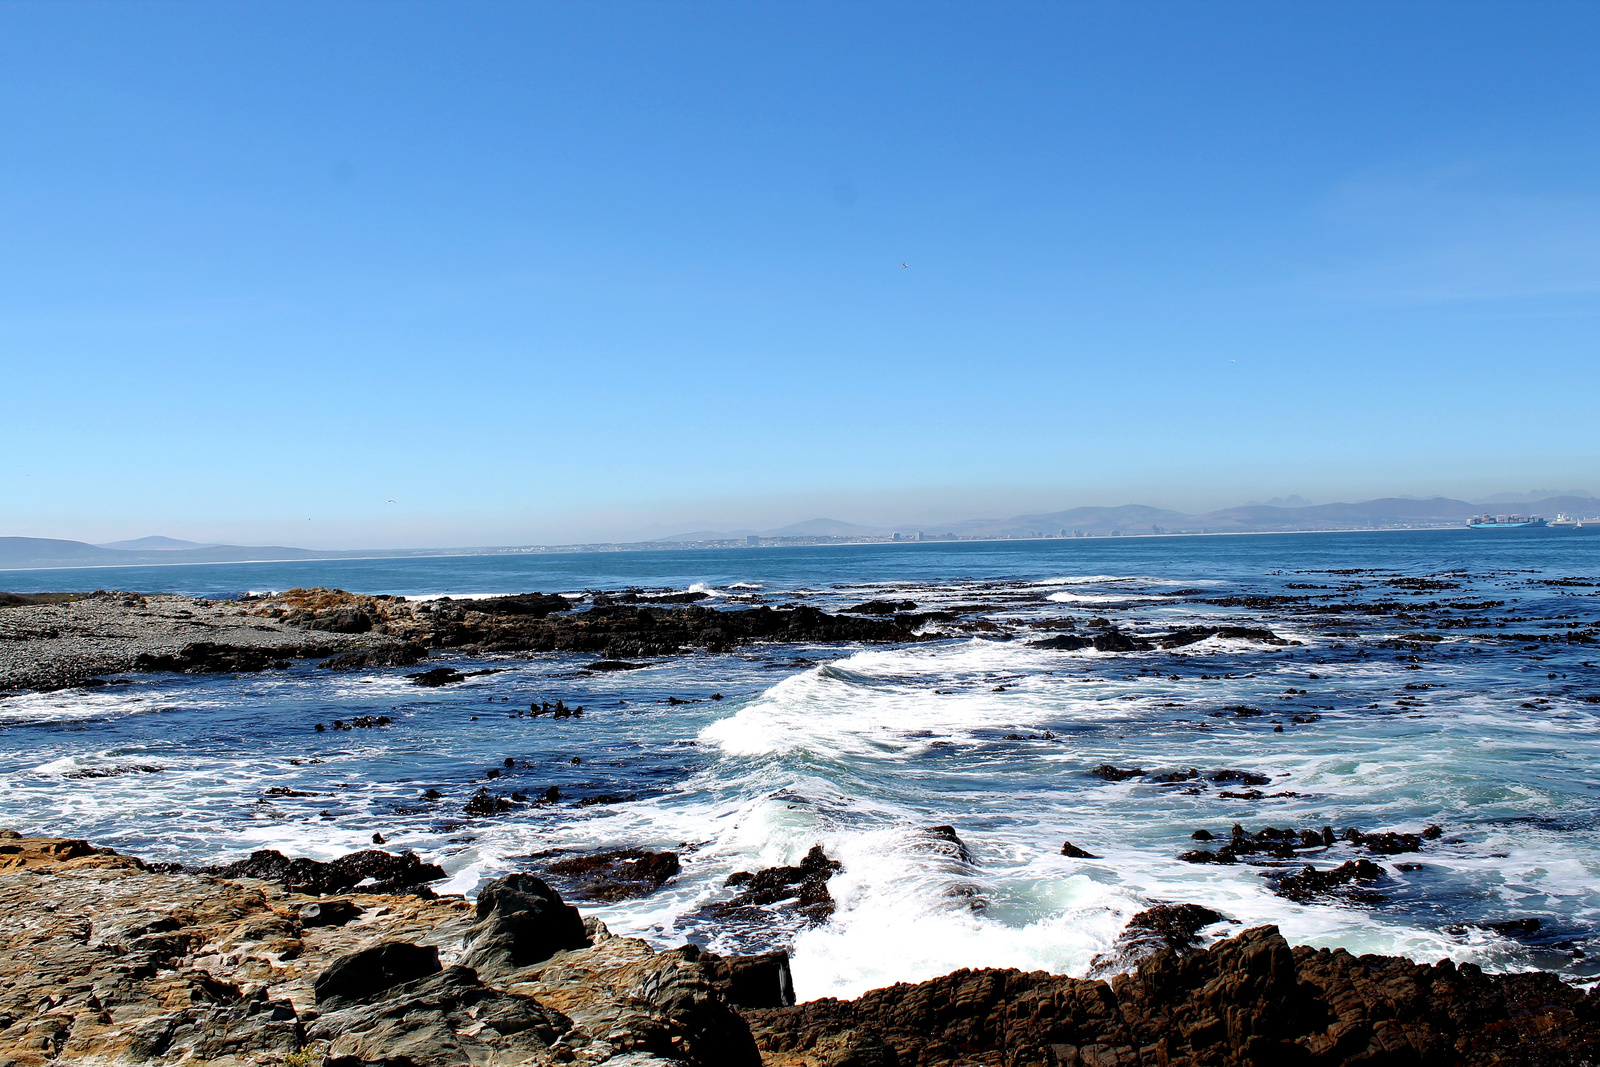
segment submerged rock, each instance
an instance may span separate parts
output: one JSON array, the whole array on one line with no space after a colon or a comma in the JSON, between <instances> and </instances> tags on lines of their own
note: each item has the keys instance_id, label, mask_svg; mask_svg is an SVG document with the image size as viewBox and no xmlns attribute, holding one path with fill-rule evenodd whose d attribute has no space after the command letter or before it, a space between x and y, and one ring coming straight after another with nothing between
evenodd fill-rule
<instances>
[{"instance_id":1,"label":"submerged rock","mask_svg":"<svg viewBox=\"0 0 1600 1067\"><path fill-rule=\"evenodd\" d=\"M619 849L560 859L545 864L543 870L565 883L580 897L602 901L622 900L650 894L679 873L681 866L678 853L669 851L655 852L638 849Z\"/></svg>"}]
</instances>

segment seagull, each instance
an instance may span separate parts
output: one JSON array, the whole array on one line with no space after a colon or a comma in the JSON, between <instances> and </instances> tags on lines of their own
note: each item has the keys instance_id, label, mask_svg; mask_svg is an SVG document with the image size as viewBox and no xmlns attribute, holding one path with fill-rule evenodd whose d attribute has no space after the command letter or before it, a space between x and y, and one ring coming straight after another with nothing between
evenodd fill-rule
<instances>
[{"instance_id":1,"label":"seagull","mask_svg":"<svg viewBox=\"0 0 1600 1067\"><path fill-rule=\"evenodd\" d=\"M391 504L397 503L394 499L390 499L385 502Z\"/></svg>"}]
</instances>

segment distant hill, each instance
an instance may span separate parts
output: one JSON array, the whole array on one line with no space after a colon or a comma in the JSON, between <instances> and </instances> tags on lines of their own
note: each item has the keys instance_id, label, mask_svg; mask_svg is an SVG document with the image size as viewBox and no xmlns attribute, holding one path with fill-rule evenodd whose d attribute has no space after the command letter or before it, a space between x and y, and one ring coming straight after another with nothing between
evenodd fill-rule
<instances>
[{"instance_id":1,"label":"distant hill","mask_svg":"<svg viewBox=\"0 0 1600 1067\"><path fill-rule=\"evenodd\" d=\"M1475 503L1449 498L1383 498L1361 502L1294 506L1253 504L1195 515L1135 503L1113 507L1082 507L1002 519L970 519L947 523L875 527L828 518L811 519L761 533L758 538L792 544L870 541L909 536L974 539L1197 533L1245 533L1460 527L1474 514L1516 512L1553 518L1561 512L1580 518L1600 518L1600 498L1577 492L1532 501ZM745 544L750 533L703 530L645 542L550 546L324 551L281 546L206 545L157 535L99 545L63 539L0 537L0 570L324 559L633 549L647 546L674 547Z\"/></svg>"},{"instance_id":2,"label":"distant hill","mask_svg":"<svg viewBox=\"0 0 1600 1067\"><path fill-rule=\"evenodd\" d=\"M0 570L101 566L134 566L148 564L239 562L320 558L357 554L353 553L324 552L281 546L242 546L214 545L189 548L158 547L135 550L94 545L71 540L17 537L0 537Z\"/></svg>"},{"instance_id":3,"label":"distant hill","mask_svg":"<svg viewBox=\"0 0 1600 1067\"><path fill-rule=\"evenodd\" d=\"M199 543L162 536L156 535L133 539L100 544L95 547L106 549L129 551L167 551L219 547L212 543Z\"/></svg>"},{"instance_id":4,"label":"distant hill","mask_svg":"<svg viewBox=\"0 0 1600 1067\"><path fill-rule=\"evenodd\" d=\"M852 537L877 535L882 532L877 528L826 518L819 518L793 524L765 532L763 536L780 537Z\"/></svg>"}]
</instances>

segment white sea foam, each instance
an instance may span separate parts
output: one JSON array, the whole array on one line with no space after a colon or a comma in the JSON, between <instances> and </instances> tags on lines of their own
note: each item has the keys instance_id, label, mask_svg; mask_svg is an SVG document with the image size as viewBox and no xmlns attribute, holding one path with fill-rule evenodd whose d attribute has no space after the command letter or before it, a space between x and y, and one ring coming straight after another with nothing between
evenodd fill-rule
<instances>
[{"instance_id":1,"label":"white sea foam","mask_svg":"<svg viewBox=\"0 0 1600 1067\"><path fill-rule=\"evenodd\" d=\"M1089 604L1100 603L1126 603L1170 600L1171 598L1161 595L1127 594L1080 594L1063 591L1051 594L1046 598L1052 602Z\"/></svg>"}]
</instances>

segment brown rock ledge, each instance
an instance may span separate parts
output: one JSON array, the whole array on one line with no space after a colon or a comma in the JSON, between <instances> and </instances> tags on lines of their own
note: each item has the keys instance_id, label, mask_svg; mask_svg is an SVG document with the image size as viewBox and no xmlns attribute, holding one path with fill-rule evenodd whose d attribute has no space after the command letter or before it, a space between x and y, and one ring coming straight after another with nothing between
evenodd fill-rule
<instances>
[{"instance_id":1,"label":"brown rock ledge","mask_svg":"<svg viewBox=\"0 0 1600 1067\"><path fill-rule=\"evenodd\" d=\"M789 1007L787 966L781 955L722 959L689 947L660 952L581 916L539 879L519 873L490 883L476 901L349 893L340 921L308 922L307 905L336 905L265 882L164 871L85 843L0 832L0 1067L43 1067L47 1064L322 1064L326 1067L486 1067L569 1064L821 1067L1104 1065L1584 1064L1600 1049L1600 1002L1547 974L1485 975L1473 966L1422 966L1400 959L1291 948L1271 926L1254 929L1202 951L1161 950L1110 983L1011 970L958 971L932 981L875 990L854 1001L821 1000Z\"/></svg>"}]
</instances>

